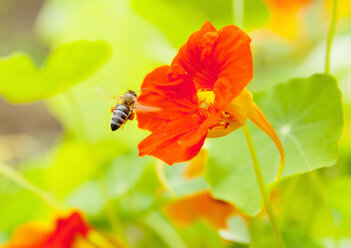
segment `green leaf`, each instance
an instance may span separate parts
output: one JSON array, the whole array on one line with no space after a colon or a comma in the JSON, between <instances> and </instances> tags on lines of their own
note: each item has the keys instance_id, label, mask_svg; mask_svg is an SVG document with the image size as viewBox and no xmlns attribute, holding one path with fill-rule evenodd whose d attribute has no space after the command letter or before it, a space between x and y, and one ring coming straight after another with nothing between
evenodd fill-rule
<instances>
[{"instance_id":1,"label":"green leaf","mask_svg":"<svg viewBox=\"0 0 351 248\"><path fill-rule=\"evenodd\" d=\"M249 244L251 243L251 239L249 230L248 225L245 221L241 216L232 216L228 221L228 227L227 229L223 229L219 231L220 236L224 238L226 240L231 240L231 241L245 244Z\"/></svg>"},{"instance_id":2,"label":"green leaf","mask_svg":"<svg viewBox=\"0 0 351 248\"><path fill-rule=\"evenodd\" d=\"M143 221L157 233L164 241L170 248L184 248L188 247L186 245L179 235L177 231L160 213L156 212L152 212L146 216Z\"/></svg>"},{"instance_id":3,"label":"green leaf","mask_svg":"<svg viewBox=\"0 0 351 248\"><path fill-rule=\"evenodd\" d=\"M254 100L264 113L277 132L283 144L286 154L286 162L282 177L307 172L319 168L333 165L337 158L337 142L341 134L343 123L343 118L341 102L341 95L334 78L326 75L314 75L308 78L293 79L287 83L278 85L272 90L254 96ZM234 203L247 214L254 215L258 213L260 205L260 196L246 142L241 130L221 139L216 139L211 141L210 158L206 175L207 180L215 197ZM249 128L251 132L266 183L272 182L277 172L279 163L279 156L273 142L260 130L249 123Z\"/></svg>"},{"instance_id":4,"label":"green leaf","mask_svg":"<svg viewBox=\"0 0 351 248\"><path fill-rule=\"evenodd\" d=\"M45 64L42 68L38 68L30 58L26 54L17 53L7 58L0 59L0 73L1 77L0 92L8 101L15 103L20 103L44 99L55 95L68 89L72 86L84 80L90 76L104 64L110 56L111 50L109 44L103 41L77 41L58 46L49 56Z\"/></svg>"},{"instance_id":5,"label":"green leaf","mask_svg":"<svg viewBox=\"0 0 351 248\"><path fill-rule=\"evenodd\" d=\"M209 20L219 29L224 26L233 23L234 17L233 10L236 6L233 6L233 1L229 0L218 1L206 0L198 0L194 1L180 0L176 1L166 0L156 0L148 1L147 6L144 1L138 0L132 0L132 6L136 12L161 29L175 46L178 47L184 43L188 38L190 34L199 29L205 20ZM249 1L245 1L244 10L244 29L256 27L264 22L268 19L268 11L262 0L253 0Z\"/></svg>"},{"instance_id":6,"label":"green leaf","mask_svg":"<svg viewBox=\"0 0 351 248\"><path fill-rule=\"evenodd\" d=\"M105 176L108 191L111 197L116 198L121 197L134 187L135 187L147 167L147 162L151 159L147 158L139 158L136 153L133 153L129 156L125 156L116 158L108 169Z\"/></svg>"}]
</instances>

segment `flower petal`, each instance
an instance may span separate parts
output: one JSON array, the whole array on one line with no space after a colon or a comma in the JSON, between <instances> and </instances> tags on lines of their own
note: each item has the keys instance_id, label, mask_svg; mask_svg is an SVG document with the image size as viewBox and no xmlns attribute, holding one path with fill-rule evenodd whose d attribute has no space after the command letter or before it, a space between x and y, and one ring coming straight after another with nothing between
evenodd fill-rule
<instances>
[{"instance_id":1,"label":"flower petal","mask_svg":"<svg viewBox=\"0 0 351 248\"><path fill-rule=\"evenodd\" d=\"M12 236L11 242L2 247L5 248L10 248L14 247L23 248L43 248L43 244L47 241L50 235L50 227L37 222L29 222L27 223L22 225L16 228Z\"/></svg>"},{"instance_id":2,"label":"flower petal","mask_svg":"<svg viewBox=\"0 0 351 248\"><path fill-rule=\"evenodd\" d=\"M141 87L142 88L142 92L138 98L138 104L146 106L151 106L159 111L141 112L137 112L137 117L139 128L146 129L150 131L154 131L161 126L170 121L181 118L187 114L195 112L198 107L198 103L195 86L186 75L184 70L180 67L160 66L146 76Z\"/></svg>"},{"instance_id":3,"label":"flower petal","mask_svg":"<svg viewBox=\"0 0 351 248\"><path fill-rule=\"evenodd\" d=\"M270 123L256 104L254 104L254 110L250 116L249 117L249 118L253 123L267 134L272 140L275 144L280 154L280 163L277 175L275 180L279 179L283 171L285 159L285 154L284 149L279 138L274 129L271 125Z\"/></svg>"},{"instance_id":4,"label":"flower petal","mask_svg":"<svg viewBox=\"0 0 351 248\"><path fill-rule=\"evenodd\" d=\"M174 163L183 162L195 157L200 150L203 144L207 134L208 126L205 126L207 122L203 122L192 115L186 115L188 116L165 123L157 129L150 135L140 142L138 146L139 152L139 156L150 155L160 159L170 165Z\"/></svg>"},{"instance_id":5,"label":"flower petal","mask_svg":"<svg viewBox=\"0 0 351 248\"><path fill-rule=\"evenodd\" d=\"M209 192L205 191L179 199L174 202L167 204L165 208L165 211L170 218L179 225L186 226L190 225L198 220L204 220L208 222L218 229L227 227L226 223L230 216L235 213L235 208L230 204L223 201L217 200L212 197Z\"/></svg>"},{"instance_id":6,"label":"flower petal","mask_svg":"<svg viewBox=\"0 0 351 248\"><path fill-rule=\"evenodd\" d=\"M198 154L192 159L186 168L186 169L184 172L184 177L188 179L198 177L204 174L205 168L206 170L206 166L208 159L208 150L204 148L202 148Z\"/></svg>"},{"instance_id":7,"label":"flower petal","mask_svg":"<svg viewBox=\"0 0 351 248\"><path fill-rule=\"evenodd\" d=\"M57 219L56 224L56 228L54 232L50 236L46 243L48 247L55 247L70 248L72 244L77 236L85 237L89 231L90 228L85 221L81 215L77 212L73 212L71 215L65 218L61 218Z\"/></svg>"},{"instance_id":8,"label":"flower petal","mask_svg":"<svg viewBox=\"0 0 351 248\"><path fill-rule=\"evenodd\" d=\"M225 106L245 88L252 79L253 75L253 65L250 44L251 40L247 34L237 27L233 25L230 25L223 28L218 32L219 34L213 48L212 55L215 59L216 66L218 69L218 80L215 84L213 90L216 95L218 104ZM224 79L226 80L219 80Z\"/></svg>"},{"instance_id":9,"label":"flower petal","mask_svg":"<svg viewBox=\"0 0 351 248\"><path fill-rule=\"evenodd\" d=\"M252 78L253 72L252 58L250 44L251 40L247 34L237 27L233 25L228 25L217 32L210 23L206 22L200 30L192 35L186 43L182 46L177 55L172 62L172 65L179 65L183 67L195 83L197 90L205 90L209 91L213 90L217 96L217 101L221 108L224 106L240 93L243 88L249 83Z\"/></svg>"},{"instance_id":10,"label":"flower petal","mask_svg":"<svg viewBox=\"0 0 351 248\"><path fill-rule=\"evenodd\" d=\"M186 43L180 48L178 53L172 62L172 65L179 65L183 67L191 77L195 83L198 90L202 89L205 90L211 90L216 79L216 74L215 68L209 66L209 61L208 56L204 56L204 54L208 54L212 48L215 36L217 36L217 31L209 21L206 21L203 25L200 30L195 32L191 35Z\"/></svg>"},{"instance_id":11,"label":"flower petal","mask_svg":"<svg viewBox=\"0 0 351 248\"><path fill-rule=\"evenodd\" d=\"M74 212L65 218L59 218L56 223L56 227L39 223L34 222L30 222L25 224L21 226L16 229L13 236L11 240L8 244L5 244L4 248L59 248L71 248L74 242L77 237L85 237L90 229L90 228L83 219L83 218L78 212Z\"/></svg>"}]
</instances>

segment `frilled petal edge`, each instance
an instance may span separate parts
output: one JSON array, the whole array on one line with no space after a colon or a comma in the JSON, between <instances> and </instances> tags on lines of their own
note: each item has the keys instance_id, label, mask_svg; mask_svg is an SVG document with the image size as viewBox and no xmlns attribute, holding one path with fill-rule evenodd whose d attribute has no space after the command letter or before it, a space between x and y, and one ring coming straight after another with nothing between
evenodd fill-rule
<instances>
[{"instance_id":1,"label":"frilled petal edge","mask_svg":"<svg viewBox=\"0 0 351 248\"><path fill-rule=\"evenodd\" d=\"M138 99L138 104L152 107L155 111L138 112L137 117L139 128L145 129L153 132L161 126L163 126L170 121L181 118L188 114L196 112L198 108L198 101L195 87L194 85L181 67L171 67L166 65L157 68L146 76L141 87L142 91Z\"/></svg>"}]
</instances>

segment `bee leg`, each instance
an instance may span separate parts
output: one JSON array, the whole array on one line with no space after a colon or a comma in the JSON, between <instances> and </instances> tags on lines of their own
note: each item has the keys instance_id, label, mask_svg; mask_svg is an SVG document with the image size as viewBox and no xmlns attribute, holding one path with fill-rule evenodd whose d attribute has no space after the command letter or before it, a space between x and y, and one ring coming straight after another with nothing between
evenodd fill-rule
<instances>
[{"instance_id":1,"label":"bee leg","mask_svg":"<svg viewBox=\"0 0 351 248\"><path fill-rule=\"evenodd\" d=\"M111 113L113 113L115 108L115 106L114 106L112 107L111 107L110 111L111 109Z\"/></svg>"},{"instance_id":2,"label":"bee leg","mask_svg":"<svg viewBox=\"0 0 351 248\"><path fill-rule=\"evenodd\" d=\"M129 117L129 120L133 120L135 116L135 113L132 111Z\"/></svg>"}]
</instances>

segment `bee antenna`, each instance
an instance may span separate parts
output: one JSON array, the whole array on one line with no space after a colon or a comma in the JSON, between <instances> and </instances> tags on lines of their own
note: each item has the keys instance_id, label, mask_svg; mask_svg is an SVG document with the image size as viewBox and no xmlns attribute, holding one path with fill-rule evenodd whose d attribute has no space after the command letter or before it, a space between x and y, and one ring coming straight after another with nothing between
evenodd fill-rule
<instances>
[{"instance_id":1,"label":"bee antenna","mask_svg":"<svg viewBox=\"0 0 351 248\"><path fill-rule=\"evenodd\" d=\"M123 87L128 90L130 89L124 84L123 83Z\"/></svg>"},{"instance_id":2,"label":"bee antenna","mask_svg":"<svg viewBox=\"0 0 351 248\"><path fill-rule=\"evenodd\" d=\"M141 89L135 92L140 92L146 89L147 88L142 88L144 89Z\"/></svg>"}]
</instances>

